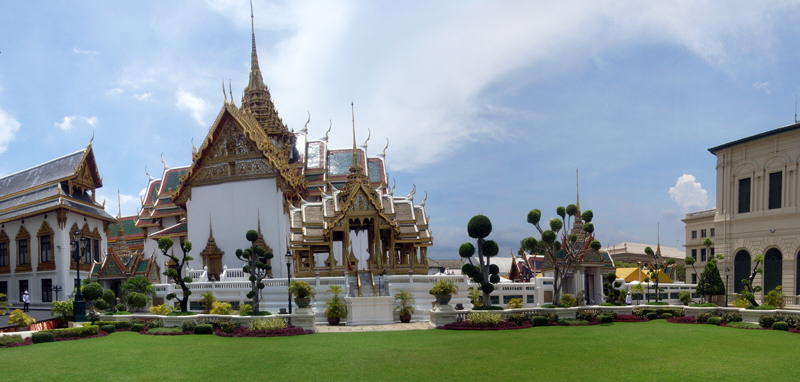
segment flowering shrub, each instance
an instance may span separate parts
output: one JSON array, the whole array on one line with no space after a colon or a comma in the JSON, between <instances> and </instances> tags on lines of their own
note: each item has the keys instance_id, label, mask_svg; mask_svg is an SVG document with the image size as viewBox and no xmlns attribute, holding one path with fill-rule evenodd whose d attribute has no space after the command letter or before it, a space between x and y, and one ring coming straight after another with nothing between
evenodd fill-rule
<instances>
[{"instance_id":1,"label":"flowering shrub","mask_svg":"<svg viewBox=\"0 0 800 382\"><path fill-rule=\"evenodd\" d=\"M522 326L510 321L502 321L494 325L478 324L468 321L461 321L439 326L438 329L459 330L501 330L530 328L532 324L528 321L523 322Z\"/></svg>"},{"instance_id":2,"label":"flowering shrub","mask_svg":"<svg viewBox=\"0 0 800 382\"><path fill-rule=\"evenodd\" d=\"M468 321L475 325L488 325L486 326L496 325L502 321L502 317L499 313L487 312L470 312L467 317L467 321Z\"/></svg>"},{"instance_id":3,"label":"flowering shrub","mask_svg":"<svg viewBox=\"0 0 800 382\"><path fill-rule=\"evenodd\" d=\"M266 319L257 319L251 320L248 324L248 330L252 331L275 330L287 328L287 326L283 318L270 318Z\"/></svg>"},{"instance_id":4,"label":"flowering shrub","mask_svg":"<svg viewBox=\"0 0 800 382\"><path fill-rule=\"evenodd\" d=\"M172 309L168 306L164 304L160 304L162 305L156 305L152 306L149 308L149 312L150 312L157 315L166 315L172 312Z\"/></svg>"}]
</instances>

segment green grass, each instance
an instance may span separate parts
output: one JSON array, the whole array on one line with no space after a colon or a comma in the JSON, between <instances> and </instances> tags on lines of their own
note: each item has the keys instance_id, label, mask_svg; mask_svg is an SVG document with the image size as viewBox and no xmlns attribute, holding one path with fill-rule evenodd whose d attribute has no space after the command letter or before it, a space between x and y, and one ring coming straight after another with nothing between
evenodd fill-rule
<instances>
[{"instance_id":1,"label":"green grass","mask_svg":"<svg viewBox=\"0 0 800 382\"><path fill-rule=\"evenodd\" d=\"M196 381L229 380L318 381L463 381L592 380L671 381L796 380L797 356L800 335L780 331L744 330L707 325L674 324L658 320L645 323L622 323L576 327L544 327L507 331L450 331L440 330L393 332L331 333L292 337L256 338L226 338L214 336L147 336L129 332L118 332L106 337L0 349L3 381L81 381L104 380L141 381L189 380Z\"/></svg>"},{"instance_id":2,"label":"green grass","mask_svg":"<svg viewBox=\"0 0 800 382\"><path fill-rule=\"evenodd\" d=\"M147 331L150 333L163 333L182 332L182 328L176 327L161 327L159 328L152 328Z\"/></svg>"}]
</instances>

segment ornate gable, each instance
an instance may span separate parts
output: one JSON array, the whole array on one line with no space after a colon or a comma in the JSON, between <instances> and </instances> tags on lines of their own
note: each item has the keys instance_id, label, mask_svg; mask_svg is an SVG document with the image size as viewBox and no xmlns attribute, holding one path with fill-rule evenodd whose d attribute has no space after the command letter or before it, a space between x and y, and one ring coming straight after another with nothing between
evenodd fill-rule
<instances>
[{"instance_id":1,"label":"ornate gable","mask_svg":"<svg viewBox=\"0 0 800 382\"><path fill-rule=\"evenodd\" d=\"M102 180L96 165L91 142L85 151L82 158L75 170L73 182L88 189L93 189L102 187Z\"/></svg>"},{"instance_id":2,"label":"ornate gable","mask_svg":"<svg viewBox=\"0 0 800 382\"><path fill-rule=\"evenodd\" d=\"M183 206L190 196L191 187L195 185L212 184L249 179L277 177L282 190L291 197L299 197L305 189L305 184L301 173L288 163L288 153L282 148L276 147L252 115L238 111L235 106L225 103L202 145L193 156L193 162L175 194L175 202Z\"/></svg>"}]
</instances>

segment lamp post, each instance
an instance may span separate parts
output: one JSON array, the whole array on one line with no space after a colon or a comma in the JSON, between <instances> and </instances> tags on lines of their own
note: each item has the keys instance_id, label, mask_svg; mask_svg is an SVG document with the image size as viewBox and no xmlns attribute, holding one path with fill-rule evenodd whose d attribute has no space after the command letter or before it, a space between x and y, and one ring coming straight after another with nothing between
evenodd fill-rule
<instances>
[{"instance_id":1,"label":"lamp post","mask_svg":"<svg viewBox=\"0 0 800 382\"><path fill-rule=\"evenodd\" d=\"M73 255L76 265L75 296L73 303L74 322L83 322L86 318L86 308L80 288L80 266L81 250L85 251L85 243L84 238L80 235L80 231L76 231L73 235L72 245L74 250Z\"/></svg>"},{"instance_id":2,"label":"lamp post","mask_svg":"<svg viewBox=\"0 0 800 382\"><path fill-rule=\"evenodd\" d=\"M291 282L291 269L292 257L291 253L288 248L285 255L286 269L287 267L287 286L289 286ZM288 311L290 315L292 312L291 291L287 287L288 299Z\"/></svg>"},{"instance_id":3,"label":"lamp post","mask_svg":"<svg viewBox=\"0 0 800 382\"><path fill-rule=\"evenodd\" d=\"M730 269L729 265L726 264L725 273L726 277L725 286L725 305L727 308L728 304L728 295L729 289L728 291L729 283L729 277Z\"/></svg>"}]
</instances>

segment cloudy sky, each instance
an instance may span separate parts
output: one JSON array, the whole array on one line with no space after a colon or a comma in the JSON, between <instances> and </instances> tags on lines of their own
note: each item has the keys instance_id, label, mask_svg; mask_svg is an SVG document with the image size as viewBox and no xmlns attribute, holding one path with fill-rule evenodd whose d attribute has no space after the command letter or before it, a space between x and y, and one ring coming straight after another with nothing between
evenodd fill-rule
<instances>
[{"instance_id":1,"label":"cloudy sky","mask_svg":"<svg viewBox=\"0 0 800 382\"><path fill-rule=\"evenodd\" d=\"M800 3L796 1L685 1L663 2L603 1L437 1L255 1L256 29L261 66L281 115L289 126L299 130L311 112L310 137L319 138L332 120L332 142L343 147L349 143L350 101L355 102L357 127L362 140L368 128L372 131L371 154L379 152L388 137L389 176L397 180L397 193L406 193L416 183L419 195L428 192L428 208L435 237L434 258L454 257L457 245L467 239L465 222L477 212L490 216L503 254L517 248L520 239L533 233L524 216L534 207L552 217L556 206L575 202L575 168L580 168L581 206L595 211L598 238L605 244L627 241L654 242L659 221L665 245L680 246L684 237L680 217L686 212L714 207L714 158L706 148L791 123L800 86ZM237 99L246 83L249 64L249 6L246 0L179 1L46 1L0 3L0 174L7 174L82 148L93 135L110 211L116 215L116 189L123 194L123 214L135 213L146 181L145 169L159 173L162 153L169 166L189 164L192 143L200 144L222 103L221 81L230 79Z\"/></svg>"}]
</instances>

